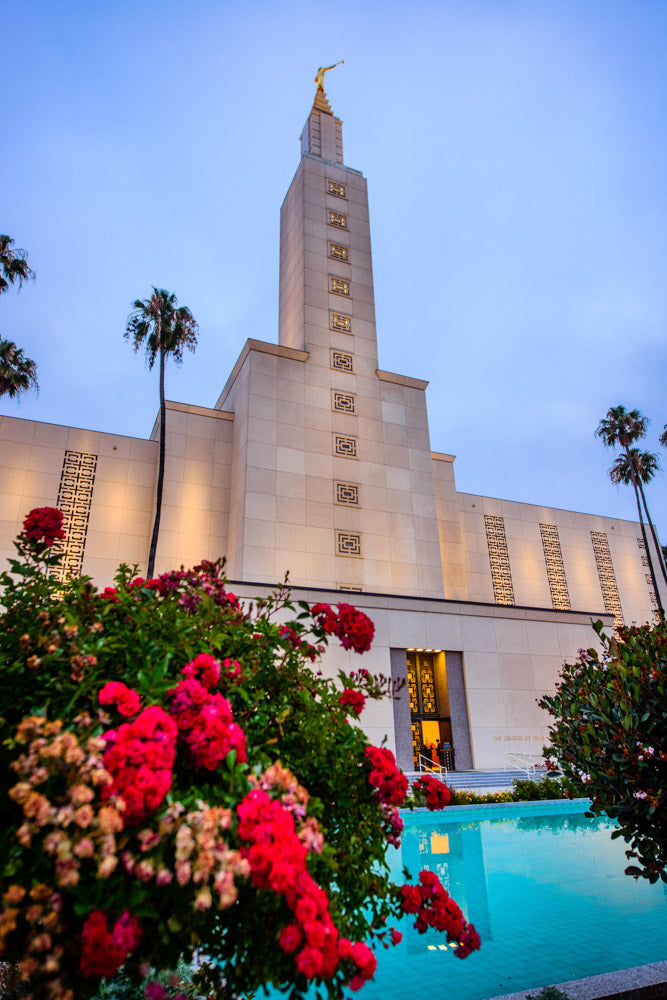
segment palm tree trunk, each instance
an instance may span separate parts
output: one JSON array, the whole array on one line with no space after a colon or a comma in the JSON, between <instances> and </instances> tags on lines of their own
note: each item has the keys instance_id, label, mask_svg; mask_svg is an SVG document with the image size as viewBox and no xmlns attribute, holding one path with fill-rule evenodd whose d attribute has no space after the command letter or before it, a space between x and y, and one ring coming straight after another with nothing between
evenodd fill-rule
<instances>
[{"instance_id":1,"label":"palm tree trunk","mask_svg":"<svg viewBox=\"0 0 667 1000\"><path fill-rule=\"evenodd\" d=\"M147 573L148 580L153 578L160 523L162 498L164 481L165 461L166 415L164 380L165 368L165 353L161 343L160 346L159 390L160 398L160 428L159 457L155 516L149 554Z\"/></svg>"},{"instance_id":2,"label":"palm tree trunk","mask_svg":"<svg viewBox=\"0 0 667 1000\"><path fill-rule=\"evenodd\" d=\"M635 471L627 445L625 449L628 459L628 466L632 476L632 480L637 506L639 521L645 549L648 560L653 589L656 597L660 618L664 620L664 610L660 593L658 589L653 563L646 533L640 500L640 487L639 478Z\"/></svg>"},{"instance_id":3,"label":"palm tree trunk","mask_svg":"<svg viewBox=\"0 0 667 1000\"><path fill-rule=\"evenodd\" d=\"M661 547L658 540L657 533L649 512L641 478L638 475L638 484L647 520L650 527L652 537L657 554L663 578L667 586L667 573Z\"/></svg>"}]
</instances>

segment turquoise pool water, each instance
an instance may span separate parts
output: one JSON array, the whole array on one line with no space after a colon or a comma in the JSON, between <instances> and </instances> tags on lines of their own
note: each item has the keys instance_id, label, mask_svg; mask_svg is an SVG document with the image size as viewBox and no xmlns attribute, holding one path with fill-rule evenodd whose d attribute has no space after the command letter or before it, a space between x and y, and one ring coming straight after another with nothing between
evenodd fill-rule
<instances>
[{"instance_id":1,"label":"turquoise pool water","mask_svg":"<svg viewBox=\"0 0 667 1000\"><path fill-rule=\"evenodd\" d=\"M437 933L416 934L407 918L400 927L405 937L399 946L379 953L376 978L359 993L361 1000L422 1000L429 996L446 995L457 1000L483 1000L498 995L667 959L667 885L636 881L623 874L625 842L609 837L614 825L609 820L585 818L586 802L522 803L508 810L506 806L464 807L433 814L406 814L402 847L390 857L394 876L400 883L403 864L415 875L422 867L434 870L477 928L482 938L482 949L462 961L455 958Z\"/></svg>"}]
</instances>

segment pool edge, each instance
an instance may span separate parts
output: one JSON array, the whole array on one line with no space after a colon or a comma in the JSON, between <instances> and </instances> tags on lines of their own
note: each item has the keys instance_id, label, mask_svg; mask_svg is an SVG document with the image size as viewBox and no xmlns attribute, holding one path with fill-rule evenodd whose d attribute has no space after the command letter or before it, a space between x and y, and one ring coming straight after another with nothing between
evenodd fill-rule
<instances>
[{"instance_id":1,"label":"pool edge","mask_svg":"<svg viewBox=\"0 0 667 1000\"><path fill-rule=\"evenodd\" d=\"M667 960L579 979L544 985L553 985L566 993L574 1000L662 1000L667 997ZM534 997L544 986L539 986L522 991L494 996L488 1000L526 1000L528 993Z\"/></svg>"}]
</instances>

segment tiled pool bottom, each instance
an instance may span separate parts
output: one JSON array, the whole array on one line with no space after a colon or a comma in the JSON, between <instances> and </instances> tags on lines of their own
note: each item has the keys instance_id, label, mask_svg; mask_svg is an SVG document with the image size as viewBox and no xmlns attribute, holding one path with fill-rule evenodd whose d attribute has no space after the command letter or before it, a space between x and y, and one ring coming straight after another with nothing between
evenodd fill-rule
<instances>
[{"instance_id":1,"label":"tiled pool bottom","mask_svg":"<svg viewBox=\"0 0 667 1000\"><path fill-rule=\"evenodd\" d=\"M360 1000L424 1000L425 995L445 994L455 1000L477 1000L667 959L667 888L663 882L653 885L624 876L625 842L609 837L613 826L608 820L585 818L586 801L457 808L434 814L406 814L402 850L392 852L392 872L400 883L403 864L414 874L422 868L433 869L479 931L483 949L462 961L455 958L435 931L419 936L406 919L401 927L404 938L398 947L380 953L376 979L364 987Z\"/></svg>"}]
</instances>

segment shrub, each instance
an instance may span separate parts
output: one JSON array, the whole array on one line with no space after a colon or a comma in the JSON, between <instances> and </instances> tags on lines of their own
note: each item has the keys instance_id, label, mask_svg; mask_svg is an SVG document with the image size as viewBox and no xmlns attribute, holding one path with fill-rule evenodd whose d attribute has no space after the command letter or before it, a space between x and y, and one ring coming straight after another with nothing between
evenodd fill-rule
<instances>
[{"instance_id":1,"label":"shrub","mask_svg":"<svg viewBox=\"0 0 667 1000\"><path fill-rule=\"evenodd\" d=\"M594 649L582 650L576 662L564 667L556 693L540 701L555 720L550 729L551 746L549 753L557 762L572 792L590 797L593 814L606 813L620 825L611 837L622 836L631 847L625 854L638 862L625 868L627 874L654 882L661 878L667 882L667 626L664 620L653 626L620 627L614 637L605 636L601 621L593 625L602 643L601 653Z\"/></svg>"},{"instance_id":2,"label":"shrub","mask_svg":"<svg viewBox=\"0 0 667 1000\"><path fill-rule=\"evenodd\" d=\"M86 1000L122 965L129 982L140 983L144 965L169 970L179 954L188 962L197 950L213 960L211 990L238 995L272 983L302 997L312 982L323 984L331 997L341 998L345 984L356 990L374 973L376 961L371 948L401 940L389 923L405 912L417 913L418 930L433 926L445 933L461 958L479 946L477 935L437 880L406 887L392 883L385 860L388 843L399 843L407 782L386 747L371 747L356 721L365 701L397 694L391 680L359 668L327 680L317 665L330 635L355 654L368 649L374 628L368 617L351 606L292 604L284 588L245 609L228 589L218 564L207 562L144 581L122 566L113 585L99 592L86 577L59 583L52 575L59 561L51 547L60 527L52 508L30 514L9 573L0 574L4 606L0 634L0 672L3 692L0 736L6 751L0 767L2 896L0 958L19 967L34 1000ZM406 911L404 888L422 893L419 909Z\"/></svg>"},{"instance_id":3,"label":"shrub","mask_svg":"<svg viewBox=\"0 0 667 1000\"><path fill-rule=\"evenodd\" d=\"M460 805L485 804L507 802L513 801L512 792L508 790L504 790L496 792L480 793L476 793L470 790L462 789L451 789L451 794L450 805Z\"/></svg>"},{"instance_id":4,"label":"shrub","mask_svg":"<svg viewBox=\"0 0 667 1000\"><path fill-rule=\"evenodd\" d=\"M569 789L560 778L547 775L539 779L515 779L513 783L512 801L526 801L547 800L568 797Z\"/></svg>"}]
</instances>

